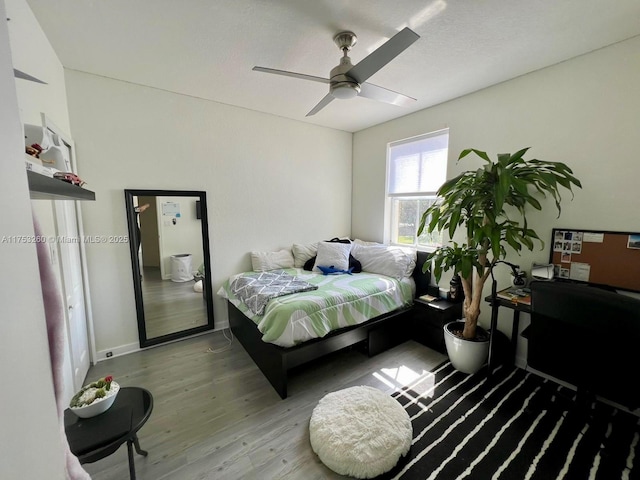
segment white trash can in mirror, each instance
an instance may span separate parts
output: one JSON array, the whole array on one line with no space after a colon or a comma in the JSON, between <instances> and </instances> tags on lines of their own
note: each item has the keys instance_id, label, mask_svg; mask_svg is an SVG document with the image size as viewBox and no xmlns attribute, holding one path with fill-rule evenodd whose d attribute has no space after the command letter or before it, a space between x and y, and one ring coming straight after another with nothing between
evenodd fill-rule
<instances>
[{"instance_id":1,"label":"white trash can in mirror","mask_svg":"<svg viewBox=\"0 0 640 480\"><path fill-rule=\"evenodd\" d=\"M192 272L192 254L177 254L171 256L171 280L174 282L186 282L194 279Z\"/></svg>"}]
</instances>

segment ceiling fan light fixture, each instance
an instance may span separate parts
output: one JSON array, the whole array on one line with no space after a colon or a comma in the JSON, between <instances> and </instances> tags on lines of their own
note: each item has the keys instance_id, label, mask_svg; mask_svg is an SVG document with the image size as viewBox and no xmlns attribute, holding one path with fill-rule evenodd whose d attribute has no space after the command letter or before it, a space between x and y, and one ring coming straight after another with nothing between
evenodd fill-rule
<instances>
[{"instance_id":1,"label":"ceiling fan light fixture","mask_svg":"<svg viewBox=\"0 0 640 480\"><path fill-rule=\"evenodd\" d=\"M395 105L409 106L415 99L387 89L368 83L368 79L411 45L420 37L409 28L405 27L354 66L351 62L347 52L357 43L357 38L353 32L349 31L340 32L334 37L334 41L343 54L339 64L330 71L329 79L300 73L255 66L253 70L323 83L329 85L329 92L305 115L308 117L314 115L331 103L335 99L349 99L359 96Z\"/></svg>"},{"instance_id":2,"label":"ceiling fan light fixture","mask_svg":"<svg viewBox=\"0 0 640 480\"><path fill-rule=\"evenodd\" d=\"M338 99L350 99L355 97L359 94L361 89L359 84L352 82L337 82L330 85L330 91L332 96Z\"/></svg>"}]
</instances>

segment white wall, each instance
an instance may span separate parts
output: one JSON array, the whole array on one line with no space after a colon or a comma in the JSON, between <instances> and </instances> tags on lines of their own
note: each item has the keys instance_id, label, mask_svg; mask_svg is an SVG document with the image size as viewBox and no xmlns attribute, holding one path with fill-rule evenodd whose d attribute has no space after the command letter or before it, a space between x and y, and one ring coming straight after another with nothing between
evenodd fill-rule
<instances>
[{"instance_id":1,"label":"white wall","mask_svg":"<svg viewBox=\"0 0 640 480\"><path fill-rule=\"evenodd\" d=\"M450 131L449 178L480 165L479 161L465 159L456 164L458 153L465 148L475 148L486 151L495 158L496 153L513 152L527 146L532 147L529 157L568 163L584 186L571 202L571 195L565 195L559 220L552 202L545 206L544 212L531 214L531 225L546 242L545 249L524 253L520 258L513 252L507 259L529 270L532 261L547 262L551 230L554 226L574 228L632 231L640 230L638 179L640 175L638 121L640 102L640 36L632 39L463 97L354 134L352 226L352 236L375 240L383 239L384 223L386 146L388 142L448 127ZM499 286L506 287L509 281L508 268L498 272ZM500 329L510 334L510 323L504 320L511 313L501 312ZM487 326L490 312L486 305L480 320ZM518 356L525 358L522 349Z\"/></svg>"},{"instance_id":2,"label":"white wall","mask_svg":"<svg viewBox=\"0 0 640 480\"><path fill-rule=\"evenodd\" d=\"M71 134L68 116L64 74L62 66L58 58L28 5L26 0L5 0L7 11L7 16L11 19L8 23L14 67L46 82L47 85L26 81L16 82L20 113L23 123L41 125L40 112L45 112L56 125L67 133Z\"/></svg>"},{"instance_id":3,"label":"white wall","mask_svg":"<svg viewBox=\"0 0 640 480\"><path fill-rule=\"evenodd\" d=\"M276 250L296 242L310 242L347 234L351 231L351 134L203 100L69 70L66 75L70 117L76 146L80 175L96 193L96 201L83 204L85 235L127 235L123 189L163 189L204 190L207 194L216 329L227 324L226 304L215 293L228 275L250 269L250 250ZM99 354L111 350L117 354L138 347L138 338L128 244L87 245L97 348Z\"/></svg>"},{"instance_id":4,"label":"white wall","mask_svg":"<svg viewBox=\"0 0 640 480\"><path fill-rule=\"evenodd\" d=\"M66 133L70 134L63 67L25 0L7 0L6 4L11 48L14 67L46 82L46 85L24 80L15 81L21 122L36 125L42 125L41 112L44 112L55 125ZM33 215L39 222L43 235L57 235L53 201L35 200L31 202ZM65 348L66 352L63 370L64 378L64 398L71 398L74 393L73 376L67 334ZM58 245L49 244L58 285L62 285L61 271L57 254Z\"/></svg>"},{"instance_id":5,"label":"white wall","mask_svg":"<svg viewBox=\"0 0 640 480\"><path fill-rule=\"evenodd\" d=\"M2 314L0 324L0 377L2 381L0 392L0 456L0 479L35 478L64 479L63 458L51 373L47 335L35 244L1 242L0 247L0 262L3 274L0 278L0 302ZM0 130L0 154L4 172L0 178L2 202L6 207L2 215L1 237L34 235L26 174L23 161L24 149L10 49L7 22L0 21ZM6 19L4 1L0 0L0 19Z\"/></svg>"}]
</instances>

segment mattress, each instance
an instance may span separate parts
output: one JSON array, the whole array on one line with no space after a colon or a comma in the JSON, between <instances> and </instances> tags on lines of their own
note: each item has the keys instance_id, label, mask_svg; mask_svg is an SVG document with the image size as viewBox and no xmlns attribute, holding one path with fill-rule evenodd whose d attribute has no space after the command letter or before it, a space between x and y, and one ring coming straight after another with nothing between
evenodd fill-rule
<instances>
[{"instance_id":1,"label":"mattress","mask_svg":"<svg viewBox=\"0 0 640 480\"><path fill-rule=\"evenodd\" d=\"M252 320L262 334L263 341L284 347L290 347L312 339L323 337L333 330L360 324L374 318L412 304L415 291L415 284L413 278L407 277L401 280L377 274L363 272L351 275L325 275L308 271L298 268L290 268L285 271L305 281L318 286L317 290L291 294L271 299L266 306L262 315L256 315L232 293L230 285L241 274L230 277L219 290L218 294L227 299L246 316Z\"/></svg>"}]
</instances>

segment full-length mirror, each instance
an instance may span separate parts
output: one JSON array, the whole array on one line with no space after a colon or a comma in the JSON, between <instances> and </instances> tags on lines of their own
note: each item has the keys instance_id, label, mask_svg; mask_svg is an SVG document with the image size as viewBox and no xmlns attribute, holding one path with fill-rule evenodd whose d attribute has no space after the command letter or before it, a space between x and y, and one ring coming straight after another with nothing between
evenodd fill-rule
<instances>
[{"instance_id":1,"label":"full-length mirror","mask_svg":"<svg viewBox=\"0 0 640 480\"><path fill-rule=\"evenodd\" d=\"M130 247L140 346L146 347L213 329L214 325L212 300L206 193L200 191L142 190L126 189L125 194L126 210L130 242Z\"/></svg>"}]
</instances>

